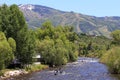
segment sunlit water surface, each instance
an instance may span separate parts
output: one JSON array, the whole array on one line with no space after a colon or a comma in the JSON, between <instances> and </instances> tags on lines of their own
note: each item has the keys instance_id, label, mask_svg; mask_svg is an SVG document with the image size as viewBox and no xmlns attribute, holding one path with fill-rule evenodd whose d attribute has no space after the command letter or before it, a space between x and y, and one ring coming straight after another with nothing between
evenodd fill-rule
<instances>
[{"instance_id":1,"label":"sunlit water surface","mask_svg":"<svg viewBox=\"0 0 120 80\"><path fill-rule=\"evenodd\" d=\"M106 66L105 65L98 62L98 59L92 58L80 57L76 62L70 63L69 63L61 68L62 73L58 72L56 76L55 74L55 70L53 69L44 70L39 72L34 72L34 73L22 76L21 76L14 78L8 79L11 80L120 80L118 79L114 76L110 74L109 73Z\"/></svg>"}]
</instances>

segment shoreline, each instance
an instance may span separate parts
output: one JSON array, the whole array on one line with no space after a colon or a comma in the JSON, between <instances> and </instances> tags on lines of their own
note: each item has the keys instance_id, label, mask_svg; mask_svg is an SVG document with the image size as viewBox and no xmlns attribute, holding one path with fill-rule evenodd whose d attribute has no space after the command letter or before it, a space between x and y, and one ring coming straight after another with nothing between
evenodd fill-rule
<instances>
[{"instance_id":1,"label":"shoreline","mask_svg":"<svg viewBox=\"0 0 120 80\"><path fill-rule=\"evenodd\" d=\"M51 68L51 67L45 70L43 70L39 72L34 72L30 74L11 78L12 79L7 79L10 80L30 80L28 79L37 80L55 80L53 79L60 80L69 80L67 79L75 80L73 79L79 80L79 79L83 80L92 79L92 80L97 79L104 80L102 79L116 80L117 77L112 76L108 71L107 67L105 65L98 62L98 59L94 59L94 60L91 58L86 58L82 57L82 58L80 57L77 61L72 63L68 63L68 64L64 66L63 65L61 69L63 72L63 74L60 74L59 70L57 74L55 71L56 70L55 68Z\"/></svg>"},{"instance_id":2,"label":"shoreline","mask_svg":"<svg viewBox=\"0 0 120 80\"><path fill-rule=\"evenodd\" d=\"M15 77L23 76L29 74L36 72L37 72L50 68L46 65L35 65L37 66L41 66L41 68L39 69L35 69L37 70L32 69L29 71L28 71L24 69L8 69L8 70L4 72L2 76L0 76L0 80L10 80L14 78ZM35 67L34 66L34 68L35 68Z\"/></svg>"},{"instance_id":3,"label":"shoreline","mask_svg":"<svg viewBox=\"0 0 120 80\"><path fill-rule=\"evenodd\" d=\"M12 77L16 77L16 76L28 74L28 72L23 69L19 69L17 70L13 70L5 71L1 77L0 75L0 79L4 80Z\"/></svg>"},{"instance_id":4,"label":"shoreline","mask_svg":"<svg viewBox=\"0 0 120 80\"><path fill-rule=\"evenodd\" d=\"M21 69L18 69L18 70L10 70L9 72L11 71L16 71L16 73L18 72L18 75L15 74L15 75L11 75L11 74L9 74L10 76L7 77L3 77L1 78L1 76L0 76L0 80L11 80L12 78L14 78L14 77L20 77L20 76L23 76L28 74L30 74L35 72L39 72L46 69L54 70L55 69L60 67L63 67L63 66L59 66L59 67L49 67L48 65L40 65L44 67L40 69L34 70L35 69L29 70L28 71L24 69L21 70ZM82 57L82 58L86 58L86 57ZM69 62L69 63L73 63L73 62ZM90 57L87 57L87 58L90 58ZM35 68L35 66L32 67ZM19 72L18 71L19 71Z\"/></svg>"}]
</instances>

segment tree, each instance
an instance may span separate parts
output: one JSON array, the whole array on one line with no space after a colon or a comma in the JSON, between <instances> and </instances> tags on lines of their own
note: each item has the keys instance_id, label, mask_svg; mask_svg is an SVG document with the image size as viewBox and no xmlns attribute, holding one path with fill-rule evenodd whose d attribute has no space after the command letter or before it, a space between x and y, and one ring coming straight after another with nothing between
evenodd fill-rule
<instances>
[{"instance_id":1,"label":"tree","mask_svg":"<svg viewBox=\"0 0 120 80\"><path fill-rule=\"evenodd\" d=\"M29 30L27 33L27 37L26 44L27 44L26 48L27 46L26 55L30 55L28 56L27 56L23 59L26 60L26 64L32 64L33 62L33 56L35 56L35 38L36 40L35 35L33 30Z\"/></svg>"},{"instance_id":2,"label":"tree","mask_svg":"<svg viewBox=\"0 0 120 80\"><path fill-rule=\"evenodd\" d=\"M73 28L71 27L62 27L64 26L53 27L51 23L49 22L45 22L42 26L42 27L36 30L36 35L38 39L36 42L37 43L37 47L36 48L39 54L40 52L41 56L41 57L44 63L49 65L51 66L56 65L54 66L59 66L65 64L69 61L73 61L77 60L78 55L77 48L75 45L74 41L77 40L77 36L76 33L73 32Z\"/></svg>"},{"instance_id":3,"label":"tree","mask_svg":"<svg viewBox=\"0 0 120 80\"><path fill-rule=\"evenodd\" d=\"M69 61L76 61L78 57L78 52L76 52L77 50L77 48L74 43L67 41L66 40L65 46L66 44L66 48L68 51L69 57Z\"/></svg>"},{"instance_id":4,"label":"tree","mask_svg":"<svg viewBox=\"0 0 120 80\"><path fill-rule=\"evenodd\" d=\"M10 27L10 23L9 18L10 20L10 13L9 15L10 11L9 8L5 3L4 5L0 7L0 27L1 29L0 30L6 34L7 34L8 27Z\"/></svg>"},{"instance_id":5,"label":"tree","mask_svg":"<svg viewBox=\"0 0 120 80\"><path fill-rule=\"evenodd\" d=\"M46 65L47 64L48 64L52 66L53 65L55 60L53 59L55 59L55 55L53 54L55 54L54 41L48 37L47 38L43 40L40 42L39 43L37 46L38 51L37 49L38 53L40 53L41 57Z\"/></svg>"},{"instance_id":6,"label":"tree","mask_svg":"<svg viewBox=\"0 0 120 80\"><path fill-rule=\"evenodd\" d=\"M66 56L65 55L65 54L67 50L63 47L57 47L56 49L55 60L56 61L54 61L56 66L58 66L66 64L68 61Z\"/></svg>"},{"instance_id":7,"label":"tree","mask_svg":"<svg viewBox=\"0 0 120 80\"><path fill-rule=\"evenodd\" d=\"M26 32L23 30L22 29L19 35L18 34L18 39L22 38L21 39L20 41L19 39L19 43L18 46L19 44L18 48L19 54L17 54L17 58L19 59L22 64L22 65L31 64L33 61L33 57L35 53L35 36L34 32L30 30Z\"/></svg>"},{"instance_id":8,"label":"tree","mask_svg":"<svg viewBox=\"0 0 120 80\"><path fill-rule=\"evenodd\" d=\"M48 22L43 23L42 27L37 29L36 32L37 37L41 40L42 40L47 36L49 36L52 40L54 33L54 29L51 23L52 22L46 21Z\"/></svg>"},{"instance_id":9,"label":"tree","mask_svg":"<svg viewBox=\"0 0 120 80\"><path fill-rule=\"evenodd\" d=\"M24 17L22 12L20 11L18 6L16 5L11 5L9 8L8 6L4 4L1 8L0 6L0 28L1 28L0 30L4 32L5 33L7 38L11 37L9 40L8 38L9 42L9 43L12 48L12 49L14 52L16 58L19 59L22 64L27 64L32 63L32 57L34 53L34 44L35 40L34 37L35 37L32 31L28 31L28 28ZM15 49L15 45L16 47L16 52ZM14 44L16 41L16 45ZM12 38L15 40L10 39Z\"/></svg>"},{"instance_id":10,"label":"tree","mask_svg":"<svg viewBox=\"0 0 120 80\"><path fill-rule=\"evenodd\" d=\"M90 42L87 47L88 52L90 50L92 50L92 42Z\"/></svg>"},{"instance_id":11,"label":"tree","mask_svg":"<svg viewBox=\"0 0 120 80\"><path fill-rule=\"evenodd\" d=\"M20 33L18 32L24 29L28 30L27 29L27 25L24 17L22 12L20 11L18 6L16 5L11 5L10 8L10 14L9 12L10 17L9 22L10 20L10 25L12 25L8 28L7 35L9 37L13 37L16 41L17 43L17 35Z\"/></svg>"},{"instance_id":12,"label":"tree","mask_svg":"<svg viewBox=\"0 0 120 80\"><path fill-rule=\"evenodd\" d=\"M79 42L78 47L78 51L79 55L83 55L84 53L83 54L84 46L87 45L83 42Z\"/></svg>"},{"instance_id":13,"label":"tree","mask_svg":"<svg viewBox=\"0 0 120 80\"><path fill-rule=\"evenodd\" d=\"M12 49L7 41L7 40L3 32L0 32L0 70L4 68L9 65L9 63L13 60L14 56L13 52L12 54Z\"/></svg>"},{"instance_id":14,"label":"tree","mask_svg":"<svg viewBox=\"0 0 120 80\"><path fill-rule=\"evenodd\" d=\"M111 35L113 38L113 43L116 44L120 44L120 30L116 30L112 32Z\"/></svg>"},{"instance_id":15,"label":"tree","mask_svg":"<svg viewBox=\"0 0 120 80\"><path fill-rule=\"evenodd\" d=\"M11 48L12 48L12 52L15 53L16 51L16 42L13 38L9 37L11 38L8 38L8 42Z\"/></svg>"}]
</instances>

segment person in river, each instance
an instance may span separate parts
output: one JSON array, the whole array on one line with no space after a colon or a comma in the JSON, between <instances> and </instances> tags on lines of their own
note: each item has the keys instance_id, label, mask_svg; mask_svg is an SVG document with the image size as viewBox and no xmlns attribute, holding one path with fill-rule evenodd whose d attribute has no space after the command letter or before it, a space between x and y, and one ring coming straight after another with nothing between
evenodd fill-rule
<instances>
[{"instance_id":1,"label":"person in river","mask_svg":"<svg viewBox=\"0 0 120 80\"><path fill-rule=\"evenodd\" d=\"M64 72L60 69L62 68L59 68L59 72L61 73Z\"/></svg>"},{"instance_id":2,"label":"person in river","mask_svg":"<svg viewBox=\"0 0 120 80\"><path fill-rule=\"evenodd\" d=\"M54 72L54 75L58 75L59 73L62 74L63 72L60 67L58 70L57 68Z\"/></svg>"},{"instance_id":3,"label":"person in river","mask_svg":"<svg viewBox=\"0 0 120 80\"><path fill-rule=\"evenodd\" d=\"M57 68L54 72L54 75L58 75L58 71L59 72Z\"/></svg>"}]
</instances>

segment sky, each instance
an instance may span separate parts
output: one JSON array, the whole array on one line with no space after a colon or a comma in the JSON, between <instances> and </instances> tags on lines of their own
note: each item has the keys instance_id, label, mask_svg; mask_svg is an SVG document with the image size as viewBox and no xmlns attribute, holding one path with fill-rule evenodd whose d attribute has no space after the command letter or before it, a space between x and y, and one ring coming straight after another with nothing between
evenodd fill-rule
<instances>
[{"instance_id":1,"label":"sky","mask_svg":"<svg viewBox=\"0 0 120 80\"><path fill-rule=\"evenodd\" d=\"M34 4L41 5L53 8L64 11L71 11L84 14L89 15L100 17L107 16L120 16L120 0L0 0L0 5L5 3L6 4L10 5L13 4Z\"/></svg>"}]
</instances>

